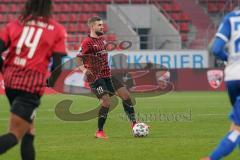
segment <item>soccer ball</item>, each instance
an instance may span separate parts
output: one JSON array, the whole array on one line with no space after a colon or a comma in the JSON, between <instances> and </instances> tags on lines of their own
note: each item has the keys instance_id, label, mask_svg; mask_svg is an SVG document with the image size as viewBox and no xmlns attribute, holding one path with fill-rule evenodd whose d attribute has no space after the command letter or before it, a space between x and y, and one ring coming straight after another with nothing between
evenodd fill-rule
<instances>
[{"instance_id":1,"label":"soccer ball","mask_svg":"<svg viewBox=\"0 0 240 160\"><path fill-rule=\"evenodd\" d=\"M149 133L149 126L144 123L138 123L134 125L133 130L133 135L136 137L144 137L148 135Z\"/></svg>"}]
</instances>

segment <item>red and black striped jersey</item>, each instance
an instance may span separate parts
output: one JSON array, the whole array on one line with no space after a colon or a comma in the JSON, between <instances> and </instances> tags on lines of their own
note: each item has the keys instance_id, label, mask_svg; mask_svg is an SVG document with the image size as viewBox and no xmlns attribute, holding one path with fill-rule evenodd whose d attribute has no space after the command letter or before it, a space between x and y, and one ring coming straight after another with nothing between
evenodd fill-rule
<instances>
[{"instance_id":1,"label":"red and black striped jersey","mask_svg":"<svg viewBox=\"0 0 240 160\"><path fill-rule=\"evenodd\" d=\"M79 50L80 52L78 56L82 57L84 65L84 66L92 72L96 78L97 79L102 78L111 77L111 73L108 61L108 55L106 47L106 42L103 36L98 38L94 38L89 36L82 41L81 46Z\"/></svg>"},{"instance_id":2,"label":"red and black striped jersey","mask_svg":"<svg viewBox=\"0 0 240 160\"><path fill-rule=\"evenodd\" d=\"M54 53L66 54L66 48L65 44L66 34L64 27L54 20L52 19L47 20L42 18L37 19L29 21L24 23L18 20L11 22L0 32L0 40L4 42L6 48L8 48L8 53L5 58L3 70L3 77L7 88L17 89L25 91L32 93L43 94L44 89L46 85L46 80L48 65L53 54Z\"/></svg>"}]
</instances>

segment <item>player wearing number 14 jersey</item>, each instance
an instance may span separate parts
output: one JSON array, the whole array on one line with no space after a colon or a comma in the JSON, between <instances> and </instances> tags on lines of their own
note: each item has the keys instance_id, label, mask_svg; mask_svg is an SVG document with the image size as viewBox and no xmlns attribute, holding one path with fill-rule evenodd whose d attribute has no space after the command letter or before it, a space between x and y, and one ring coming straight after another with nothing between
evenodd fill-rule
<instances>
[{"instance_id":1,"label":"player wearing number 14 jersey","mask_svg":"<svg viewBox=\"0 0 240 160\"><path fill-rule=\"evenodd\" d=\"M66 34L64 27L51 18L52 0L27 0L22 16L17 20L9 23L0 33L0 53L8 49L8 52L5 58L3 68L3 74L7 96L10 103L11 109L9 128L9 130L7 134L0 136L0 154L2 154L14 146L21 140L21 155L23 160L31 160L35 159L35 153L33 145L34 132L33 123L35 112L40 104L40 98L44 91L46 84L48 63L49 63L51 57L60 56L66 54L65 40Z\"/></svg>"}]
</instances>

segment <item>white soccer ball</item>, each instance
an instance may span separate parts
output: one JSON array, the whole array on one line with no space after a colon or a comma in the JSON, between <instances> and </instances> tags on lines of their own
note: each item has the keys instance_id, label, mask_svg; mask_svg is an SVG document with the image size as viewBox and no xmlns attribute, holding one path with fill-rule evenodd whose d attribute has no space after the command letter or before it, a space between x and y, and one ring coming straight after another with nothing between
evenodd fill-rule
<instances>
[{"instance_id":1,"label":"white soccer ball","mask_svg":"<svg viewBox=\"0 0 240 160\"><path fill-rule=\"evenodd\" d=\"M144 137L148 135L149 133L149 126L144 123L138 123L134 125L133 130L133 135L136 137Z\"/></svg>"}]
</instances>

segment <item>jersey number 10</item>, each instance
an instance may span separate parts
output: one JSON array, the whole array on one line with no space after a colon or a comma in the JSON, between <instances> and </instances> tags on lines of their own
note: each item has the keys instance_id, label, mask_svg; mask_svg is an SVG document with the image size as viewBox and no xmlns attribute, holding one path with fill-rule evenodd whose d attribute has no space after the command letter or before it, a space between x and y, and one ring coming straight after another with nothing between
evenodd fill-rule
<instances>
[{"instance_id":1,"label":"jersey number 10","mask_svg":"<svg viewBox=\"0 0 240 160\"><path fill-rule=\"evenodd\" d=\"M22 50L23 45L24 45L29 48L29 51L27 57L29 59L33 58L34 54L39 43L39 41L43 32L43 29L41 28L37 28L37 29L33 27L27 26L25 26L22 33L17 45L16 52L17 55L21 55L20 54ZM35 32L36 29L36 34Z\"/></svg>"}]
</instances>

